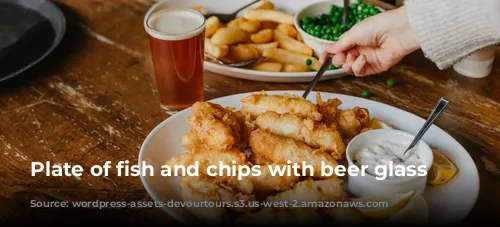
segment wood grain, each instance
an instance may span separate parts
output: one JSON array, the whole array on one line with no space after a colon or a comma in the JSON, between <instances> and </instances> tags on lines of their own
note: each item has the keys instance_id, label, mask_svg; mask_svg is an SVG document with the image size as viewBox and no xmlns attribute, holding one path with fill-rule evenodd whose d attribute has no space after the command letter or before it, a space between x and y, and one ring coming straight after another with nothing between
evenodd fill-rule
<instances>
[{"instance_id":1,"label":"wood grain","mask_svg":"<svg viewBox=\"0 0 500 227\"><path fill-rule=\"evenodd\" d=\"M153 2L149 0L57 0L68 19L68 30L62 43L50 57L25 74L0 84L0 163L0 222L27 221L49 222L56 219L67 223L96 222L105 218L120 223L144 223L173 224L173 220L160 209L29 209L29 201L33 199L42 201L119 200L134 200L145 201L150 200L138 177L117 177L113 171L109 177L60 177L30 176L30 162L50 160L54 163L68 162L82 165L87 172L92 165L103 164L105 160L137 162L139 148L147 134L159 123L168 117L160 108L153 77L148 42L142 23L143 16ZM471 154L480 172L481 190L476 206L466 221L470 223L481 223L497 217L495 209L500 197L500 139L500 103L500 62L496 61L491 76L479 80L469 79L456 74L451 70L440 71L418 51L408 56L399 64L387 72L376 76L361 78L350 77L318 83L316 90L358 96L366 89L376 94L371 99L409 111L423 117L427 116L438 98L445 95L454 102L436 124L456 138ZM265 90L301 90L307 87L307 83L270 83L242 80L206 72L205 100L238 93ZM397 83L393 88L387 88L385 81L392 77ZM381 6L389 8L392 6L377 2Z\"/></svg>"}]
</instances>

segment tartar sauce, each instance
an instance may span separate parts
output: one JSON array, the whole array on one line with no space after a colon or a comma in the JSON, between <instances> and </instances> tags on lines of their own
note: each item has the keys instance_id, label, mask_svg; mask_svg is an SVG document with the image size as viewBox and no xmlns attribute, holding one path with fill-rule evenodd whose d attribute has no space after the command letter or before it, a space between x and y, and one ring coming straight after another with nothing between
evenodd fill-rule
<instances>
[{"instance_id":1,"label":"tartar sauce","mask_svg":"<svg viewBox=\"0 0 500 227\"><path fill-rule=\"evenodd\" d=\"M375 168L380 165L389 166L391 161L393 166L402 166L406 169L409 165L418 166L423 165L423 161L416 151L413 149L408 151L402 161L399 159L401 158L408 145L387 140L370 143L363 147L353 154L353 160L354 164L361 168L361 166L367 166L366 173L375 176L379 176L376 172ZM396 168L386 168L386 179L394 179L398 177L395 173Z\"/></svg>"}]
</instances>

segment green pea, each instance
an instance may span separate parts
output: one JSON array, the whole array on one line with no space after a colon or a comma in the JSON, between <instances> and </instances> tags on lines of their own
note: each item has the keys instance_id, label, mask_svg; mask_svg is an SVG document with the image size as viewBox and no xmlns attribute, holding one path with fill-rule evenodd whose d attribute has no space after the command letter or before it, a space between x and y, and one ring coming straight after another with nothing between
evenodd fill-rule
<instances>
[{"instance_id":1,"label":"green pea","mask_svg":"<svg viewBox=\"0 0 500 227\"><path fill-rule=\"evenodd\" d=\"M371 96L371 92L366 90L362 92L362 96L366 98L367 98Z\"/></svg>"},{"instance_id":2,"label":"green pea","mask_svg":"<svg viewBox=\"0 0 500 227\"><path fill-rule=\"evenodd\" d=\"M328 70L334 70L338 68L334 65L332 64L331 64L330 66L329 64Z\"/></svg>"},{"instance_id":3,"label":"green pea","mask_svg":"<svg viewBox=\"0 0 500 227\"><path fill-rule=\"evenodd\" d=\"M391 79L389 79L386 81L386 85L390 87L393 87L394 83L395 82Z\"/></svg>"},{"instance_id":4,"label":"green pea","mask_svg":"<svg viewBox=\"0 0 500 227\"><path fill-rule=\"evenodd\" d=\"M305 63L308 67L309 66L312 64L312 60L308 58L309 59L306 59Z\"/></svg>"},{"instance_id":5,"label":"green pea","mask_svg":"<svg viewBox=\"0 0 500 227\"><path fill-rule=\"evenodd\" d=\"M313 72L317 70L311 69L308 70L311 72Z\"/></svg>"},{"instance_id":6,"label":"green pea","mask_svg":"<svg viewBox=\"0 0 500 227\"><path fill-rule=\"evenodd\" d=\"M316 25L314 28L314 30L318 31L322 28L321 27L320 25Z\"/></svg>"},{"instance_id":7,"label":"green pea","mask_svg":"<svg viewBox=\"0 0 500 227\"><path fill-rule=\"evenodd\" d=\"M369 11L371 15L374 15L379 13L380 11L379 10L375 8L371 8Z\"/></svg>"},{"instance_id":8,"label":"green pea","mask_svg":"<svg viewBox=\"0 0 500 227\"><path fill-rule=\"evenodd\" d=\"M302 24L310 24L311 21L309 17L306 17L302 19Z\"/></svg>"}]
</instances>

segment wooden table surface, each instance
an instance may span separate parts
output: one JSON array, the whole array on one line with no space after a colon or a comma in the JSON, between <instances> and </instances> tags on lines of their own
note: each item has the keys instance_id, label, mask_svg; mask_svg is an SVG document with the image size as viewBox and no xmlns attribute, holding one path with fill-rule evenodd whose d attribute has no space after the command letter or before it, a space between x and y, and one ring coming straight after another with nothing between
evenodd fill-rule
<instances>
[{"instance_id":1,"label":"wooden table surface","mask_svg":"<svg viewBox=\"0 0 500 227\"><path fill-rule=\"evenodd\" d=\"M60 177L30 176L30 162L49 160L53 163L69 163L82 165L88 171L89 167L96 164L103 164L105 160L129 160L136 164L140 146L147 135L158 123L169 117L160 108L152 72L148 41L142 25L143 15L152 4L152 0L58 0L58 5L62 8L68 19L67 33L62 43L50 57L23 75L0 84L0 183L0 222L26 220L46 221L55 220L66 223L79 223L107 219L122 223L173 223L172 219L159 208L145 209L85 209L29 208L29 200L51 201L66 200L73 201L90 200L151 200L138 177ZM447 96L454 102L436 124L456 138L470 153L479 170L481 185L480 193L476 206L465 222L475 223L496 218L496 205L500 199L500 168L497 164L500 160L500 61L496 62L491 76L477 80L464 78L450 70L440 71L419 52L415 52L389 71L380 75L364 78L349 77L319 83L316 90L359 96L363 90L371 90L375 95L372 99L426 117L439 97ZM206 72L204 92L206 100L238 93L265 90L305 89L307 83L270 83L241 80ZM385 81L389 78L394 78L397 84L392 88L386 88Z\"/></svg>"}]
</instances>

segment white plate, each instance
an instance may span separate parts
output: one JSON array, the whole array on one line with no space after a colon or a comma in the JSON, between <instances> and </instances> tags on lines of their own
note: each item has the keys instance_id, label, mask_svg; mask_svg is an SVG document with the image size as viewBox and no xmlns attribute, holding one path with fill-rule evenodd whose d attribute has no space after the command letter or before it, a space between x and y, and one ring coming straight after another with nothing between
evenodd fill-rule
<instances>
[{"instance_id":1,"label":"white plate","mask_svg":"<svg viewBox=\"0 0 500 227\"><path fill-rule=\"evenodd\" d=\"M242 79L271 82L310 82L316 74L316 72L298 72L294 73L282 72L265 72L240 68L229 67L216 64L211 62L205 61L205 69L209 71L228 76ZM179 7L204 6L208 12L223 13L232 13L241 7L255 0L251 0L179 0L164 0L167 7ZM274 4L277 9L290 13L296 13L303 8L312 3L323 1L324 0L269 0ZM347 75L343 69L339 69L335 70L327 70L322 77L321 80L328 80L343 77ZM343 4L343 0L337 0L339 6ZM244 12L244 10L239 13L240 17ZM357 1L351 0L352 4Z\"/></svg>"},{"instance_id":2,"label":"white plate","mask_svg":"<svg viewBox=\"0 0 500 227\"><path fill-rule=\"evenodd\" d=\"M475 164L466 150L453 138L440 128L433 125L423 138L430 146L437 149L454 162L459 170L452 180L441 186L428 187L424 195L430 209L430 222L435 223L457 223L462 221L468 214L475 204L479 191L479 177ZM154 200L167 202L173 200L180 200L180 190L178 186L179 177L163 177L159 175L160 169L166 160L185 151L180 142L182 137L189 129L187 119L191 113L191 109L186 109L167 119L161 123L148 135L143 144L139 156L139 164L144 161L155 168L155 176L142 176L141 179L147 191ZM423 124L425 120L413 114L385 104L361 98L331 93L321 93L323 99L338 98L344 103L339 108L351 108L358 106L367 108L372 116L380 119L404 131L415 134ZM195 220L192 215L183 208L163 207L166 212L180 222L187 223ZM240 99L252 93L245 93L216 99L209 101L230 107L241 108ZM268 94L278 94L289 93L301 95L303 91L269 91ZM315 102L314 95L309 95L309 100Z\"/></svg>"}]
</instances>

